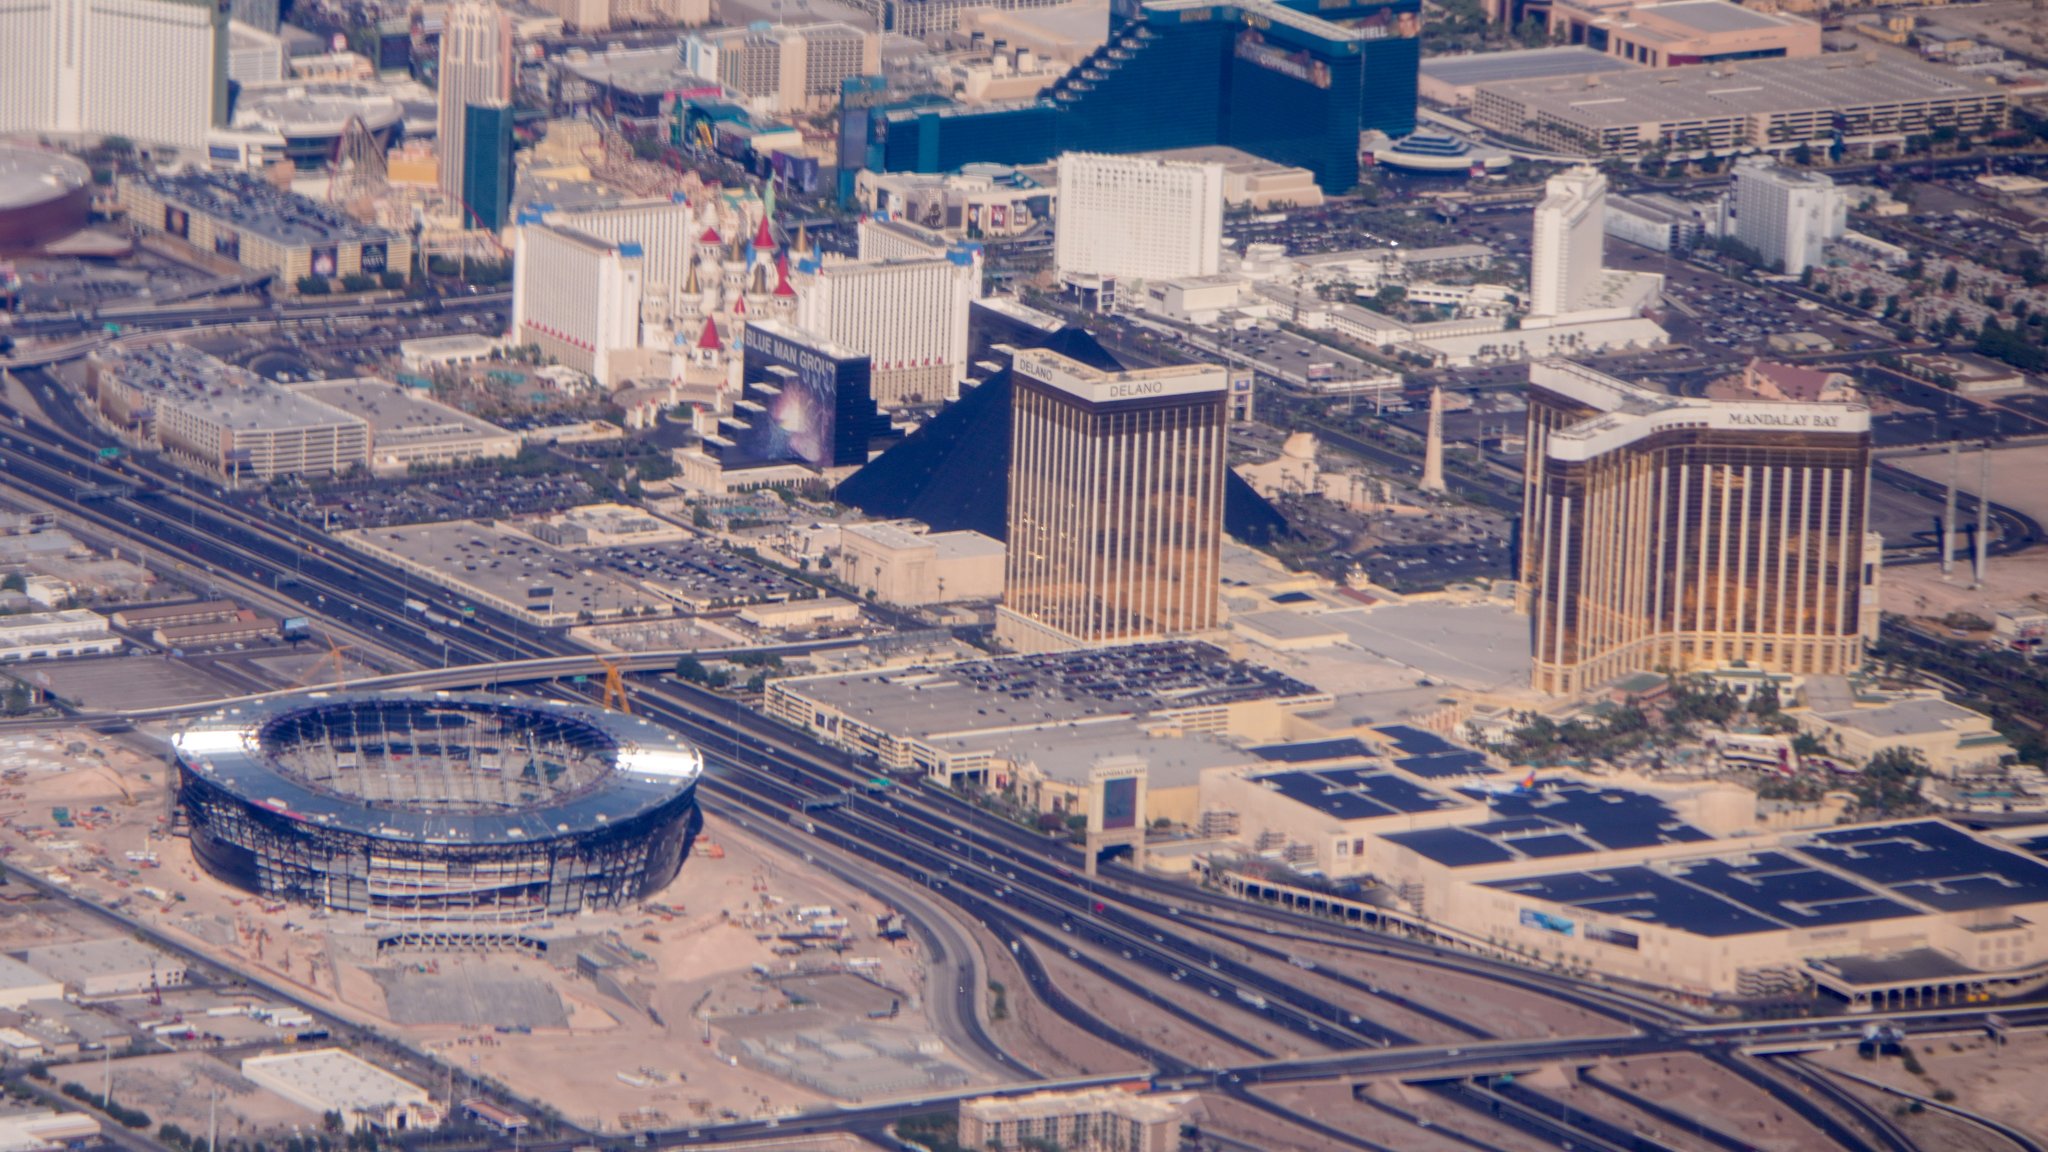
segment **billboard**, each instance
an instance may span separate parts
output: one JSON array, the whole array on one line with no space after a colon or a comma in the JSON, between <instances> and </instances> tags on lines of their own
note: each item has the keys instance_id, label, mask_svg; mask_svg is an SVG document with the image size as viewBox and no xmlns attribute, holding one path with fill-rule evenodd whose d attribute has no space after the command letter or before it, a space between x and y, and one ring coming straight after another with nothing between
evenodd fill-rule
<instances>
[{"instance_id":1,"label":"billboard","mask_svg":"<svg viewBox=\"0 0 2048 1152\"><path fill-rule=\"evenodd\" d=\"M1631 950L1639 950L1640 938L1636 934L1589 924L1583 933L1586 939L1616 946Z\"/></svg>"},{"instance_id":2,"label":"billboard","mask_svg":"<svg viewBox=\"0 0 2048 1152\"><path fill-rule=\"evenodd\" d=\"M1572 920L1530 909L1525 909L1520 912L1520 922L1522 926L1567 936L1573 936L1575 927Z\"/></svg>"},{"instance_id":3,"label":"billboard","mask_svg":"<svg viewBox=\"0 0 2048 1152\"><path fill-rule=\"evenodd\" d=\"M388 264L388 243L381 241L362 243L360 251L360 271L368 275L377 275L386 271Z\"/></svg>"},{"instance_id":4,"label":"billboard","mask_svg":"<svg viewBox=\"0 0 2048 1152\"><path fill-rule=\"evenodd\" d=\"M992 205L989 210L989 225L991 230L998 235L1002 234L1006 229L1008 210L1004 205Z\"/></svg>"},{"instance_id":5,"label":"billboard","mask_svg":"<svg viewBox=\"0 0 2048 1152\"><path fill-rule=\"evenodd\" d=\"M231 260L240 261L241 239L239 233L229 231L217 232L212 243L215 253Z\"/></svg>"},{"instance_id":6,"label":"billboard","mask_svg":"<svg viewBox=\"0 0 2048 1152\"><path fill-rule=\"evenodd\" d=\"M189 215L184 209L166 204L164 215L164 230L169 234L182 239L189 237Z\"/></svg>"},{"instance_id":7,"label":"billboard","mask_svg":"<svg viewBox=\"0 0 2048 1152\"><path fill-rule=\"evenodd\" d=\"M311 276L323 278L332 278L338 275L338 250L333 244L311 248L309 267Z\"/></svg>"},{"instance_id":8,"label":"billboard","mask_svg":"<svg viewBox=\"0 0 2048 1152\"><path fill-rule=\"evenodd\" d=\"M1106 831L1130 829L1135 826L1137 818L1137 793L1138 781L1135 776L1104 780L1101 793L1101 828Z\"/></svg>"},{"instance_id":9,"label":"billboard","mask_svg":"<svg viewBox=\"0 0 2048 1152\"><path fill-rule=\"evenodd\" d=\"M1234 54L1239 58L1263 68L1322 89L1331 88L1332 78L1328 64L1315 58L1306 51L1289 51L1268 43L1255 29L1248 29L1237 38Z\"/></svg>"},{"instance_id":10,"label":"billboard","mask_svg":"<svg viewBox=\"0 0 2048 1152\"><path fill-rule=\"evenodd\" d=\"M757 325L748 325L742 336L743 361L746 381L773 384L774 395L749 387L749 398L764 405L766 412L733 437L744 459L755 462L794 461L820 467L834 466L835 418L841 360Z\"/></svg>"}]
</instances>

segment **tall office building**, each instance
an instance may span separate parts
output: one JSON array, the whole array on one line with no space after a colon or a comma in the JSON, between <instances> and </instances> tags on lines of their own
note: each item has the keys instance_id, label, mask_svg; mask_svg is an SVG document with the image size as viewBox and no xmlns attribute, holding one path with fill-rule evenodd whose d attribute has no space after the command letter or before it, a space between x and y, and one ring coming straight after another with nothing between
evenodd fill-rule
<instances>
[{"instance_id":1,"label":"tall office building","mask_svg":"<svg viewBox=\"0 0 2048 1152\"><path fill-rule=\"evenodd\" d=\"M1534 687L1547 693L1577 694L1632 672L1709 670L1742 661L1751 668L1797 675L1844 674L1861 664L1863 599L1874 585L1877 555L1866 556L1865 530L1871 437L1869 409L1857 404L1714 401L1652 392L1567 361L1540 361L1530 366L1521 578L1531 629Z\"/></svg>"},{"instance_id":2,"label":"tall office building","mask_svg":"<svg viewBox=\"0 0 2048 1152\"><path fill-rule=\"evenodd\" d=\"M0 131L125 137L144 146L169 146L197 152L206 148L208 130L225 122L227 111L228 16L210 0L17 0L0 6Z\"/></svg>"},{"instance_id":3,"label":"tall office building","mask_svg":"<svg viewBox=\"0 0 2048 1152\"><path fill-rule=\"evenodd\" d=\"M1224 170L1221 164L1180 162L1137 156L1067 153L1059 157L1057 213L1055 227L1055 265L1063 280L1097 277L1144 281L1211 275L1218 272L1222 239Z\"/></svg>"},{"instance_id":4,"label":"tall office building","mask_svg":"<svg viewBox=\"0 0 2048 1152\"><path fill-rule=\"evenodd\" d=\"M974 161L1037 163L1069 151L1124 153L1224 143L1281 163L1310 169L1325 192L1348 193L1358 182L1358 140L1363 129L1403 135L1414 129L1419 58L1419 0L1395 0L1367 5L1280 3L1273 0L1150 0L1128 21L1114 21L1108 41L1032 100L974 107L922 101L890 109L849 107L844 125L864 137L865 167L878 171L947 172Z\"/></svg>"},{"instance_id":5,"label":"tall office building","mask_svg":"<svg viewBox=\"0 0 2048 1152\"><path fill-rule=\"evenodd\" d=\"M505 11L487 0L460 0L447 9L440 51L438 89L437 148L440 158L440 188L449 197L461 197L465 191L467 106L509 101L513 90L512 27Z\"/></svg>"},{"instance_id":6,"label":"tall office building","mask_svg":"<svg viewBox=\"0 0 2048 1152\"><path fill-rule=\"evenodd\" d=\"M502 229L508 221L513 185L513 110L507 101L469 104L465 110L463 181L462 199L469 209L468 226L494 231Z\"/></svg>"},{"instance_id":7,"label":"tall office building","mask_svg":"<svg viewBox=\"0 0 2048 1152\"><path fill-rule=\"evenodd\" d=\"M1588 307L1603 280L1606 177L1593 167L1581 166L1551 177L1546 184L1546 194L1535 210L1532 240L1530 312L1535 316L1557 316Z\"/></svg>"},{"instance_id":8,"label":"tall office building","mask_svg":"<svg viewBox=\"0 0 2048 1152\"><path fill-rule=\"evenodd\" d=\"M1756 252L1765 267L1781 266L1785 274L1798 275L1807 267L1821 262L1825 244L1841 237L1846 229L1847 195L1825 174L1797 170L1760 157L1740 160L1734 167L1733 207L1736 239Z\"/></svg>"},{"instance_id":9,"label":"tall office building","mask_svg":"<svg viewBox=\"0 0 2048 1152\"><path fill-rule=\"evenodd\" d=\"M802 280L796 300L796 325L871 359L873 399L887 407L913 400L937 401L953 398L968 369L968 311L981 292L981 256L978 247L963 245L938 258L827 263Z\"/></svg>"},{"instance_id":10,"label":"tall office building","mask_svg":"<svg viewBox=\"0 0 2048 1152\"><path fill-rule=\"evenodd\" d=\"M1222 367L1199 365L1127 371L1105 371L1046 349L1019 351L1012 362L1011 442L1005 595L998 613L997 637L1016 651L1035 652L1204 632L1220 625L1219 596L1226 462L1228 375Z\"/></svg>"}]
</instances>

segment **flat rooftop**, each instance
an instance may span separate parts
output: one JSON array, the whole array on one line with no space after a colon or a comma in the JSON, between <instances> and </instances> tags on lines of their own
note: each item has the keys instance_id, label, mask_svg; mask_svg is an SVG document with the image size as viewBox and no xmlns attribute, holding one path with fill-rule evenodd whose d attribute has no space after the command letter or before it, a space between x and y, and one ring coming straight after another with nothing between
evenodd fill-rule
<instances>
[{"instance_id":1,"label":"flat rooftop","mask_svg":"<svg viewBox=\"0 0 2048 1152\"><path fill-rule=\"evenodd\" d=\"M1611 73L1636 70L1639 66L1620 57L1581 46L1563 46L1426 58L1420 64L1421 74L1428 79L1456 87L1465 87L1486 83Z\"/></svg>"},{"instance_id":2,"label":"flat rooftop","mask_svg":"<svg viewBox=\"0 0 2048 1152\"><path fill-rule=\"evenodd\" d=\"M1198 785L1203 769L1242 766L1251 758L1249 754L1216 738L1201 735L1163 736L1148 733L1139 720L1119 719L1097 723L1037 728L1019 732L981 733L952 737L938 743L947 752L984 752L1017 765L1030 764L1047 777L1068 784L1086 784L1091 766L1106 757L1139 757L1145 761L1148 788L1157 789Z\"/></svg>"},{"instance_id":3,"label":"flat rooftop","mask_svg":"<svg viewBox=\"0 0 2048 1152\"><path fill-rule=\"evenodd\" d=\"M429 1102L427 1091L340 1048L328 1048L301 1052L286 1052L245 1058L241 1063L242 1072L286 1086L305 1096L322 1100L342 1112L376 1111L397 1104Z\"/></svg>"},{"instance_id":4,"label":"flat rooftop","mask_svg":"<svg viewBox=\"0 0 2048 1152\"><path fill-rule=\"evenodd\" d=\"M1946 822L1926 820L1818 833L1798 848L1799 853L1821 864L1854 876L1903 899L1944 911L1958 911L2048 901L2048 863L1978 838Z\"/></svg>"},{"instance_id":5,"label":"flat rooftop","mask_svg":"<svg viewBox=\"0 0 2048 1152\"><path fill-rule=\"evenodd\" d=\"M355 425L367 422L315 397L273 384L252 372L183 344L136 347L100 354L101 361L125 382L154 391L166 403L196 413L232 431L256 431Z\"/></svg>"},{"instance_id":6,"label":"flat rooftop","mask_svg":"<svg viewBox=\"0 0 2048 1152\"><path fill-rule=\"evenodd\" d=\"M1469 825L1388 834L1387 839L1450 868L1581 855L1600 851L1709 840L1709 835L1680 819L1662 799L1644 793L1600 787L1578 781L1547 780L1527 789L1459 789L1465 795L1488 803L1493 819Z\"/></svg>"},{"instance_id":7,"label":"flat rooftop","mask_svg":"<svg viewBox=\"0 0 2048 1152\"><path fill-rule=\"evenodd\" d=\"M414 391L374 377L349 380L315 382L297 385L289 389L364 420L374 430L378 447L407 446L437 442L455 443L508 437L514 434Z\"/></svg>"},{"instance_id":8,"label":"flat rooftop","mask_svg":"<svg viewBox=\"0 0 2048 1152\"><path fill-rule=\"evenodd\" d=\"M1405 778L1364 765L1271 773L1253 778L1253 782L1277 792L1291 800L1336 819L1344 821L1420 813L1458 807L1467 803L1447 794L1416 784Z\"/></svg>"},{"instance_id":9,"label":"flat rooftop","mask_svg":"<svg viewBox=\"0 0 2048 1152\"><path fill-rule=\"evenodd\" d=\"M1533 114L1545 114L1595 129L1680 120L1703 120L1827 111L1995 93L1989 85L1952 71L1935 69L1900 56L1864 52L1791 59L1746 61L1732 68L1721 65L1623 71L1600 75L1596 85L1562 78L1510 80L1481 84L1483 90L1523 104Z\"/></svg>"},{"instance_id":10,"label":"flat rooftop","mask_svg":"<svg viewBox=\"0 0 2048 1152\"><path fill-rule=\"evenodd\" d=\"M1630 14L1639 16L1645 14L1663 19L1700 33L1721 33L1754 30L1806 23L1793 17L1754 10L1723 0L1675 0L1675 2L1637 6Z\"/></svg>"},{"instance_id":11,"label":"flat rooftop","mask_svg":"<svg viewBox=\"0 0 2048 1152\"><path fill-rule=\"evenodd\" d=\"M1877 708L1853 708L1819 714L1821 718L1833 725L1854 729L1879 737L1905 737L1959 730L1959 726L1979 727L1986 718L1980 713L1946 700L1935 698L1916 698L1897 701Z\"/></svg>"},{"instance_id":12,"label":"flat rooftop","mask_svg":"<svg viewBox=\"0 0 2048 1152\"><path fill-rule=\"evenodd\" d=\"M1481 691L1526 683L1529 656L1526 624L1507 605L1415 602L1377 606L1369 610L1331 612L1310 618L1343 631L1349 645L1447 684Z\"/></svg>"},{"instance_id":13,"label":"flat rooftop","mask_svg":"<svg viewBox=\"0 0 2048 1152\"><path fill-rule=\"evenodd\" d=\"M1557 873L1489 881L1486 886L1567 906L1712 937L1788 929L1822 928L1942 912L1973 911L2048 902L2048 865L1940 821L1920 820L1786 836L1776 849L1734 855L1687 857L1637 866ZM1834 958L1827 962L1856 982L1882 982L1888 969L1880 963L1856 964Z\"/></svg>"},{"instance_id":14,"label":"flat rooftop","mask_svg":"<svg viewBox=\"0 0 2048 1152\"><path fill-rule=\"evenodd\" d=\"M381 132L402 119L406 110L398 98L376 83L345 81L321 82L294 82L245 86L237 97L233 125L238 129L260 128L276 132L288 138L318 138L343 134L351 117L361 117L371 132Z\"/></svg>"},{"instance_id":15,"label":"flat rooftop","mask_svg":"<svg viewBox=\"0 0 2048 1152\"><path fill-rule=\"evenodd\" d=\"M672 47L623 50L566 58L563 63L567 70L588 83L641 95L658 95L679 89L716 88L718 82L700 77L685 68L678 50Z\"/></svg>"},{"instance_id":16,"label":"flat rooftop","mask_svg":"<svg viewBox=\"0 0 2048 1152\"><path fill-rule=\"evenodd\" d=\"M97 976L122 975L159 970L168 973L182 971L184 964L171 955L124 936L32 948L23 953L27 966L52 978L75 984Z\"/></svg>"},{"instance_id":17,"label":"flat rooftop","mask_svg":"<svg viewBox=\"0 0 2048 1152\"><path fill-rule=\"evenodd\" d=\"M838 709L879 730L900 736L928 736L1088 722L1178 709L1278 699L1327 699L1313 687L1271 670L1233 659L1212 645L1182 640L870 672L806 678L786 683L788 689L812 701Z\"/></svg>"},{"instance_id":18,"label":"flat rooftop","mask_svg":"<svg viewBox=\"0 0 2048 1152\"><path fill-rule=\"evenodd\" d=\"M757 562L697 540L666 543L619 546L587 553L594 566L624 579L642 582L685 599L732 605L814 598L818 590Z\"/></svg>"},{"instance_id":19,"label":"flat rooftop","mask_svg":"<svg viewBox=\"0 0 2048 1152\"><path fill-rule=\"evenodd\" d=\"M161 196L195 214L205 215L288 248L351 241L391 241L395 235L380 227L363 223L333 208L297 194L284 191L246 173L188 169L174 176L126 176L122 179L140 179Z\"/></svg>"},{"instance_id":20,"label":"flat rooftop","mask_svg":"<svg viewBox=\"0 0 2048 1152\"><path fill-rule=\"evenodd\" d=\"M432 571L454 587L473 589L490 598L556 614L588 612L602 619L640 608L664 609L668 602L608 572L587 567L583 558L553 549L509 528L466 519L423 524L360 529L342 535Z\"/></svg>"}]
</instances>

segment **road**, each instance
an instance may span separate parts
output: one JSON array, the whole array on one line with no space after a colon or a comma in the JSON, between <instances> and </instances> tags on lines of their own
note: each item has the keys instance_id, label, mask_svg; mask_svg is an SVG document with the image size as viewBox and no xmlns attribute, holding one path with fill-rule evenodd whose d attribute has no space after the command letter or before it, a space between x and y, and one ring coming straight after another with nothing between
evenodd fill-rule
<instances>
[{"instance_id":1,"label":"road","mask_svg":"<svg viewBox=\"0 0 2048 1152\"><path fill-rule=\"evenodd\" d=\"M1478 1071L1641 1052L1698 1049L1726 1052L1775 1036L1841 1039L1858 1034L1858 1021L1761 1023L1745 1034L1706 1031L1660 1002L1414 941L1358 935L1286 912L1243 905L1187 885L1117 869L1108 881L1086 879L1074 849L928 788L900 787L870 796L862 786L873 772L768 721L733 701L660 677L639 687L635 708L701 744L712 768L702 788L706 804L731 819L804 840L821 859L838 859L856 881L884 871L889 884L916 883L983 925L1018 958L1031 992L1071 1023L1150 1060L1163 1087L1209 1087L1238 1094L1244 1085L1393 1072L1462 1078ZM576 655L566 640L484 612L453 633L423 634L401 606L412 589L401 576L359 556L325 548L314 529L273 518L256 519L201 491L150 490L89 503L76 498L76 486L111 475L146 484L153 475L151 461L132 461L119 473L101 466L90 450L94 441L31 425L0 440L0 459L10 478L68 513L155 539L157 547L270 581L315 614L341 614L353 624L381 628L394 648L433 663L444 645L461 660L485 663ZM1475 1040L1453 1047L1422 1046L1296 984L1296 972L1269 947L1241 961L1230 957L1259 936L1252 927L1223 928L1219 918L1370 948L1408 961L1496 979L1564 1000L1625 1025L1628 1036L1488 1042L1482 1025L1466 1023ZM1259 1016L1304 1047L1336 1050L1315 1056L1272 1055L1234 1068L1205 1068L1119 1031L1065 995L1038 960L1049 950L1067 951L1069 962L1179 1024L1251 1047L1245 1037L1153 990L1175 982ZM953 1097L945 1094L915 1102L780 1121L780 1132L839 1129L881 1122ZM962 979L950 1010L952 1026L972 1034L978 1029L978 983ZM664 1144L764 1134L766 1121L666 1134ZM1081 940L1123 960L1105 963L1070 947ZM1958 1010L1938 1017L1947 1027L1983 1016ZM962 942L928 935L927 946L949 952ZM1521 1104L1541 1113L1540 1093ZM1859 1137L1844 1147L1876 1148Z\"/></svg>"}]
</instances>

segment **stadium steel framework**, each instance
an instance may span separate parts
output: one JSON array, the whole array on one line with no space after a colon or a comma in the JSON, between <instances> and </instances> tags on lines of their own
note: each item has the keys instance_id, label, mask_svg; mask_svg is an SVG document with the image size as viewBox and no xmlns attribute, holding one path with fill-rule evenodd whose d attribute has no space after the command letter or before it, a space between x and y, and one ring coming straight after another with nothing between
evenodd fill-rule
<instances>
[{"instance_id":1,"label":"stadium steel framework","mask_svg":"<svg viewBox=\"0 0 2048 1152\"><path fill-rule=\"evenodd\" d=\"M317 693L223 710L195 722L175 737L179 799L195 857L211 875L238 888L285 900L396 918L517 920L625 905L649 896L674 880L700 823L694 792L704 764L698 751L646 720L581 706L480 694Z\"/></svg>"}]
</instances>

